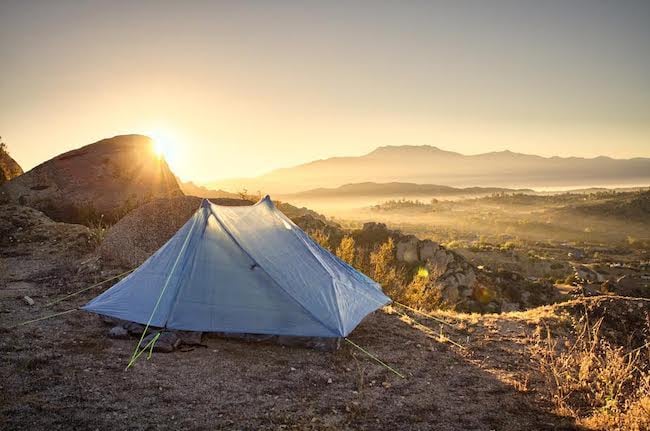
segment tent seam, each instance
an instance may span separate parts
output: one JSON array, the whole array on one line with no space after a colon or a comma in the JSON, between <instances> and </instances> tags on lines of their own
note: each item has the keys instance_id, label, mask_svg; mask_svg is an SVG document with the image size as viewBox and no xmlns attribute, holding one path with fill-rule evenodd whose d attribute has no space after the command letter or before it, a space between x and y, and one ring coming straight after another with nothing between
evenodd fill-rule
<instances>
[{"instance_id":1,"label":"tent seam","mask_svg":"<svg viewBox=\"0 0 650 431\"><path fill-rule=\"evenodd\" d=\"M315 254L305 238L294 230L292 230L295 236L304 243L311 254L324 270L330 275L332 282L331 282L337 307L337 316L341 327L341 331L345 334L346 329L343 323L339 305L339 300L335 285L335 277L332 272L319 257ZM392 299L388 297L389 301L385 302L380 301L368 295L363 289L359 289L357 293L370 300L378 304L377 309L392 301ZM323 248L308 237L313 246L317 247L322 249ZM278 211L277 213L282 217L287 218L291 223L296 225L282 213ZM278 209L273 205L274 210ZM306 232L303 232L306 236ZM323 251L328 251L323 249ZM350 266L346 264L346 266Z\"/></svg>"},{"instance_id":2,"label":"tent seam","mask_svg":"<svg viewBox=\"0 0 650 431\"><path fill-rule=\"evenodd\" d=\"M173 313L178 302L178 299L180 295L180 291L183 289L183 284L180 284L176 290L176 293L171 303L165 319L164 326L162 327L166 328L169 321ZM189 260L187 254L182 264L179 270L180 274L185 268ZM207 223L208 217L204 218L202 235L205 231L205 227ZM196 215L196 212L200 211L203 207L202 206L193 214ZM192 237L188 241L188 245L192 241ZM195 252L193 255L195 256Z\"/></svg>"},{"instance_id":3,"label":"tent seam","mask_svg":"<svg viewBox=\"0 0 650 431\"><path fill-rule=\"evenodd\" d=\"M300 307L312 318L319 323L325 328L337 336L341 336L342 331L335 330L325 323L311 312L311 311L282 287L264 268L235 238L234 236L217 215L211 205L210 210L217 221L235 244L238 247L269 277L271 281Z\"/></svg>"},{"instance_id":4,"label":"tent seam","mask_svg":"<svg viewBox=\"0 0 650 431\"><path fill-rule=\"evenodd\" d=\"M345 326L342 319L340 305L336 287L335 284L335 276L319 257L314 253L308 243L298 234L292 229L293 234L306 246L310 253L313 257L325 271L329 274L330 278L330 282L334 296L334 298L336 305L336 313L341 332L345 334Z\"/></svg>"}]
</instances>

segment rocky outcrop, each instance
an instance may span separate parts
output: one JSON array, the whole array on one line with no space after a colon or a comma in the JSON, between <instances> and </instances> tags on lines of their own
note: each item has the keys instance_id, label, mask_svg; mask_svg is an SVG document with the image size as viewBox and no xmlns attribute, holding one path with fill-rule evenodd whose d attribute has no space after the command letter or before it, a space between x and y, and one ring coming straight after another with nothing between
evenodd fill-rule
<instances>
[{"instance_id":1,"label":"rocky outcrop","mask_svg":"<svg viewBox=\"0 0 650 431\"><path fill-rule=\"evenodd\" d=\"M167 199L156 199L133 210L110 229L98 250L101 257L106 261L125 268L134 268L142 263L171 238L199 207L201 202L202 198L190 196L181 196ZM211 201L220 205L251 205L253 202L236 199L211 199Z\"/></svg>"},{"instance_id":2,"label":"rocky outcrop","mask_svg":"<svg viewBox=\"0 0 650 431\"><path fill-rule=\"evenodd\" d=\"M158 157L153 150L151 138L139 135L124 135L100 141L60 155L38 166L24 174L0 186L0 201L33 207L43 212L54 220L72 223L90 224L102 218L108 222L116 221L131 209L158 197L167 197L183 195L175 178L164 159Z\"/></svg>"},{"instance_id":3,"label":"rocky outcrop","mask_svg":"<svg viewBox=\"0 0 650 431\"><path fill-rule=\"evenodd\" d=\"M7 150L0 149L0 185L19 176L23 174L23 171L19 164L5 151Z\"/></svg>"},{"instance_id":4,"label":"rocky outcrop","mask_svg":"<svg viewBox=\"0 0 650 431\"><path fill-rule=\"evenodd\" d=\"M460 255L430 240L419 240L416 236L408 235L400 238L396 244L396 257L398 261L411 265L418 265L426 269L430 282L429 289L439 289L445 302L452 304L468 302L472 298L477 280L476 269Z\"/></svg>"},{"instance_id":5,"label":"rocky outcrop","mask_svg":"<svg viewBox=\"0 0 650 431\"><path fill-rule=\"evenodd\" d=\"M430 240L421 240L412 235L404 235L397 231L389 230L383 223L366 223L361 230L353 231L352 234L357 243L370 250L390 238L395 242L395 257L398 263L404 266L407 273L422 272L428 275L426 289L435 289L444 303L457 310L471 312L496 312L515 311L554 302L558 299L557 292L551 283L540 281L532 281L515 272L505 271L494 273L477 268L461 255Z\"/></svg>"},{"instance_id":6,"label":"rocky outcrop","mask_svg":"<svg viewBox=\"0 0 650 431\"><path fill-rule=\"evenodd\" d=\"M0 205L0 256L3 260L0 264L0 287L3 280L12 280L23 281L37 278L52 271L61 271L67 268L79 269L78 261L92 252L96 245L92 231L85 226L55 222L50 219L43 213L32 208L16 205Z\"/></svg>"}]
</instances>

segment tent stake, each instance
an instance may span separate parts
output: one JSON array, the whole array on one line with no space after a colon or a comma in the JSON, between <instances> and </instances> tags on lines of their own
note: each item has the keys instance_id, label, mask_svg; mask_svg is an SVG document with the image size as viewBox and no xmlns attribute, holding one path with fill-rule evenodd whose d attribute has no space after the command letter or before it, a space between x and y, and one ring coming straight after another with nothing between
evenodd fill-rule
<instances>
[{"instance_id":1,"label":"tent stake","mask_svg":"<svg viewBox=\"0 0 650 431\"><path fill-rule=\"evenodd\" d=\"M398 376L403 379L407 378L402 374L384 362L379 359L379 358L347 338L344 338L344 340L374 360L378 363Z\"/></svg>"}]
</instances>

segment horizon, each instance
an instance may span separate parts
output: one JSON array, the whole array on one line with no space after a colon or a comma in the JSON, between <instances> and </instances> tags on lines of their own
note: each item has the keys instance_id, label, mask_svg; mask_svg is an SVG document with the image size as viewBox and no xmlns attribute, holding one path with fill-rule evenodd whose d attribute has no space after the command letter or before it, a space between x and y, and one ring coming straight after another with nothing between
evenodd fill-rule
<instances>
[{"instance_id":1,"label":"horizon","mask_svg":"<svg viewBox=\"0 0 650 431\"><path fill-rule=\"evenodd\" d=\"M380 2L301 4L290 2L204 3L142 2L125 3L7 2L0 5L0 54L6 63L0 88L5 103L0 112L0 133L14 157L26 171L60 153L120 134L140 133L161 141L172 170L185 181L207 183L232 178L255 177L276 169L334 157L360 156L387 145L429 145L468 155L507 150L546 157L650 157L650 54L646 48L650 43L650 3L632 0L609 5L580 0L572 3L527 3L502 0L481 8L475 1L396 4Z\"/></svg>"},{"instance_id":2,"label":"horizon","mask_svg":"<svg viewBox=\"0 0 650 431\"><path fill-rule=\"evenodd\" d=\"M616 160L649 159L650 157L642 156L619 158L606 155L600 155L589 157L571 155L563 156L554 155L548 156L530 153L522 153L508 149L468 154L429 144L413 145L406 144L402 145L384 145L376 147L362 154L341 154L328 156L321 159L310 160L292 165L284 166L278 166L251 176L231 177L216 177L203 181L188 178L184 178L175 171L174 166L165 158L175 150L167 147L165 140L156 140L153 136L136 133L128 133L124 135L110 136L82 145L67 149L51 157L56 157L61 154L78 149L87 145L91 145L105 139L109 139L121 136L140 135L152 139L154 146L153 151L165 159L173 173L184 183L190 183L208 188L212 185L224 180L247 179L254 179L277 170L288 169L315 162L340 158L352 158L366 156L380 149L389 148L394 148L398 149L407 147L414 148L425 148L454 153L464 156L476 156L488 154L510 153L520 155L541 157L547 159L557 158L566 159L580 159L591 160L601 158ZM535 186L525 187L537 192L552 191L562 191L575 190L578 185L567 184L560 186ZM611 189L622 188L647 187L645 183L632 184L628 183L614 184L605 183L588 186L592 188L607 188ZM8 148L9 153L21 166L26 172L50 159L39 161L29 168L25 168L12 153L11 148ZM445 185L447 184L415 183L404 180L403 184L434 185ZM510 188L521 187L514 183L503 187ZM367 181L368 183L385 184L385 181ZM480 184L460 186L461 187L481 187ZM390 181L393 183L402 181ZM359 183L347 183L346 185ZM341 186L330 186L336 188Z\"/></svg>"}]
</instances>

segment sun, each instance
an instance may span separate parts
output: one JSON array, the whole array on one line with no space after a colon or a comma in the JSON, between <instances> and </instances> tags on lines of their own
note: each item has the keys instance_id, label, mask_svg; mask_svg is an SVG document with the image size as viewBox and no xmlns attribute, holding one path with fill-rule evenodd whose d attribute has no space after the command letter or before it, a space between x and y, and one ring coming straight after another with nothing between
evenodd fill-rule
<instances>
[{"instance_id":1,"label":"sun","mask_svg":"<svg viewBox=\"0 0 650 431\"><path fill-rule=\"evenodd\" d=\"M172 136L166 133L156 132L147 134L152 138L153 144L152 150L157 157L165 160L169 163L171 163L175 157L176 149L176 145L175 141Z\"/></svg>"}]
</instances>

